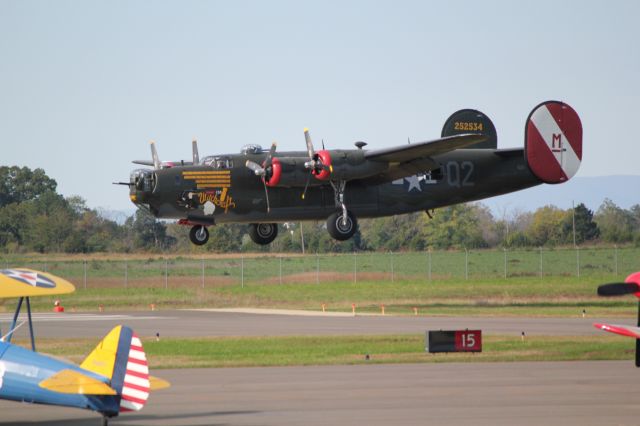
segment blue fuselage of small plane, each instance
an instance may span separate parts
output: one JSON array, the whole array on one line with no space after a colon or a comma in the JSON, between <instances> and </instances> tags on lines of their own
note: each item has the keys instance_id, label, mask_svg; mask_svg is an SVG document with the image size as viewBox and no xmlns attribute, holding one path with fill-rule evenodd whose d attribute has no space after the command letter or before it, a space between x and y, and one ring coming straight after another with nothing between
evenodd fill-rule
<instances>
[{"instance_id":1,"label":"blue fuselage of small plane","mask_svg":"<svg viewBox=\"0 0 640 426\"><path fill-rule=\"evenodd\" d=\"M112 396L106 395L96 396L77 394L70 394L51 391L40 387L39 383L62 370L66 369L75 371L108 384L108 379L102 376L81 368L75 365L58 360L49 357L6 342L0 342L0 398L14 401L72 407L93 410L108 416L117 415L119 410L119 396Z\"/></svg>"}]
</instances>

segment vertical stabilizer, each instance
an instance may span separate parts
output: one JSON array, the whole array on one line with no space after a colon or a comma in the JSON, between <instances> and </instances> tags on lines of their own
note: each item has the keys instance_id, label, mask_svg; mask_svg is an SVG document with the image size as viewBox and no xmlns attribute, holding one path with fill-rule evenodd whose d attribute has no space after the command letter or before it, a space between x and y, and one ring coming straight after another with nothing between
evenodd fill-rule
<instances>
[{"instance_id":1,"label":"vertical stabilizer","mask_svg":"<svg viewBox=\"0 0 640 426\"><path fill-rule=\"evenodd\" d=\"M530 168L537 177L544 182L552 184L565 182L576 174L582 161L582 127L580 119L575 110L565 103L556 101L546 101L535 107L527 119L525 130L525 155Z\"/></svg>"},{"instance_id":2,"label":"vertical stabilizer","mask_svg":"<svg viewBox=\"0 0 640 426\"><path fill-rule=\"evenodd\" d=\"M81 364L81 368L97 373L109 379L111 387L120 395L120 411L138 411L143 407L149 396L150 384L148 364L140 339L128 326L117 326L104 338Z\"/></svg>"}]
</instances>

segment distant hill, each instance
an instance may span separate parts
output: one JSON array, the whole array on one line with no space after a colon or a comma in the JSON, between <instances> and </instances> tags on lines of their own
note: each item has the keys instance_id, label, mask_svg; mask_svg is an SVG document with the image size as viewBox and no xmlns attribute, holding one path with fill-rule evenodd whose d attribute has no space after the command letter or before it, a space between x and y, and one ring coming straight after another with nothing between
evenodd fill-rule
<instances>
[{"instance_id":1,"label":"distant hill","mask_svg":"<svg viewBox=\"0 0 640 426\"><path fill-rule=\"evenodd\" d=\"M135 214L137 208L132 208L124 210L115 210L101 207L96 208L97 212L100 216L104 218L115 222L119 224L119 225L123 225L127 219L129 217Z\"/></svg>"},{"instance_id":2,"label":"distant hill","mask_svg":"<svg viewBox=\"0 0 640 426\"><path fill-rule=\"evenodd\" d=\"M488 206L496 217L500 217L506 210L507 214L515 210L528 211L533 211L540 207L547 205L554 205L563 209L571 208L573 200L576 205L582 203L595 212L606 198L610 199L621 208L627 209L636 204L640 204L640 176L632 175L626 176L577 177L564 184L554 185L543 185L513 193L479 201L484 205Z\"/></svg>"}]
</instances>

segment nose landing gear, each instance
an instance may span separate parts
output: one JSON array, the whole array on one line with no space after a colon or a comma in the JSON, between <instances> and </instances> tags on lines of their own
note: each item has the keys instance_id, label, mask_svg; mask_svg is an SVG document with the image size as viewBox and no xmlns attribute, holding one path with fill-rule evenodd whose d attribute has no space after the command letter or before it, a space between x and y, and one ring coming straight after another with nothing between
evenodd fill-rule
<instances>
[{"instance_id":1,"label":"nose landing gear","mask_svg":"<svg viewBox=\"0 0 640 426\"><path fill-rule=\"evenodd\" d=\"M196 245L202 245L206 244L209 238L209 231L205 226L201 225L196 225L191 228L189 235L191 242Z\"/></svg>"}]
</instances>

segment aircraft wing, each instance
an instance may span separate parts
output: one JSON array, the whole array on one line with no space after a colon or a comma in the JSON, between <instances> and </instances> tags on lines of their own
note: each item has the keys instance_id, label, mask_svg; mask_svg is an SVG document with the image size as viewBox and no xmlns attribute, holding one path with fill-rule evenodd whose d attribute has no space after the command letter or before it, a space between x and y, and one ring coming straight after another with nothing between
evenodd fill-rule
<instances>
[{"instance_id":1,"label":"aircraft wing","mask_svg":"<svg viewBox=\"0 0 640 426\"><path fill-rule=\"evenodd\" d=\"M0 269L0 298L32 297L33 296L48 296L75 292L75 287L69 282L63 279L48 273L25 268L18 268L14 269Z\"/></svg>"},{"instance_id":2,"label":"aircraft wing","mask_svg":"<svg viewBox=\"0 0 640 426\"><path fill-rule=\"evenodd\" d=\"M478 143L486 140L488 136L477 134L462 134L458 135L444 137L440 139L404 145L376 150L367 151L365 154L366 159L374 161L385 161L391 163L405 163L419 158L430 157Z\"/></svg>"},{"instance_id":3,"label":"aircraft wing","mask_svg":"<svg viewBox=\"0 0 640 426\"><path fill-rule=\"evenodd\" d=\"M459 135L449 136L434 140L369 151L365 153L366 160L385 162L389 163L389 168L384 172L378 175L363 179L366 183L381 183L391 181L416 174L430 171L439 167L438 163L432 157L448 152L466 147L486 140L487 136L479 134L461 134Z\"/></svg>"},{"instance_id":4,"label":"aircraft wing","mask_svg":"<svg viewBox=\"0 0 640 426\"><path fill-rule=\"evenodd\" d=\"M621 325L614 325L594 323L594 327L606 331L617 334L634 338L640 339L640 327L629 326Z\"/></svg>"},{"instance_id":5,"label":"aircraft wing","mask_svg":"<svg viewBox=\"0 0 640 426\"><path fill-rule=\"evenodd\" d=\"M71 394L94 395L117 395L117 392L107 384L97 379L77 371L69 369L64 369L59 371L50 377L40 382L39 386L44 389L61 393Z\"/></svg>"}]
</instances>

